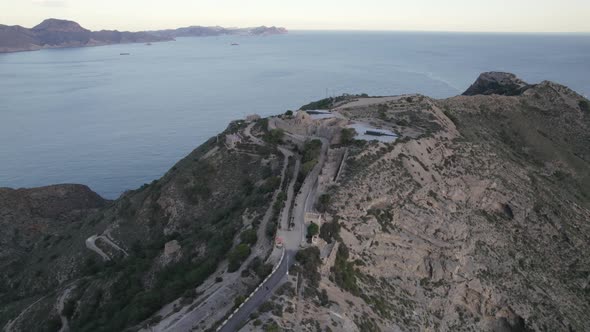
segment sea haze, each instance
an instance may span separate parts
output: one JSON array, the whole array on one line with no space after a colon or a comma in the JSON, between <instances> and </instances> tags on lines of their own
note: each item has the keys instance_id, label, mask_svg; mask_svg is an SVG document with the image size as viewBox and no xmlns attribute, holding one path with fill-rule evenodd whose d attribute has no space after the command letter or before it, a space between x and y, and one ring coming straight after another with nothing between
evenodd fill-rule
<instances>
[{"instance_id":1,"label":"sea haze","mask_svg":"<svg viewBox=\"0 0 590 332\"><path fill-rule=\"evenodd\" d=\"M180 38L176 42L155 43L151 46L140 44L115 45L99 47L49 50L0 55L0 187L29 187L60 183L84 183L106 198L115 198L128 189L134 189L161 176L178 160L207 139L225 128L230 121L255 112L264 116L283 112L329 95L348 93L367 93L373 95L416 93L442 98L459 94L471 84L480 72L494 70L509 71L530 82L551 80L567 85L582 94L590 96L590 35L540 35L368 32L292 32L287 35L263 37L234 37ZM229 46L234 41L240 46Z\"/></svg>"}]
</instances>

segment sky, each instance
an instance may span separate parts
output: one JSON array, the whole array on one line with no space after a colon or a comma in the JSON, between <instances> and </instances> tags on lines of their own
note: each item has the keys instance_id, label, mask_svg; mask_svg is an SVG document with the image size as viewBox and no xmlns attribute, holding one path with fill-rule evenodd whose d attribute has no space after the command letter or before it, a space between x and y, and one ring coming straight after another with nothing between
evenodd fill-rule
<instances>
[{"instance_id":1,"label":"sky","mask_svg":"<svg viewBox=\"0 0 590 332\"><path fill-rule=\"evenodd\" d=\"M194 25L236 27L267 25L282 26L292 30L384 30L492 32L590 32L590 0L404 0L364 0L360 1L342 0L0 0L0 24L17 25L32 27L46 18L57 18L74 20L90 30L111 29L134 31L171 28Z\"/></svg>"}]
</instances>

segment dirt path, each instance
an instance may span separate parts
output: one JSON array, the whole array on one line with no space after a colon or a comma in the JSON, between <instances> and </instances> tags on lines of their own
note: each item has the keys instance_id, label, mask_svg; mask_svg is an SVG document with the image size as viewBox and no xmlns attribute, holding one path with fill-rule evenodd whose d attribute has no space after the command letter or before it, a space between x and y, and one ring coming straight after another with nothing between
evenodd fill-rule
<instances>
[{"instance_id":1,"label":"dirt path","mask_svg":"<svg viewBox=\"0 0 590 332\"><path fill-rule=\"evenodd\" d=\"M53 292L44 296L43 296L32 303L21 311L18 316L11 320L3 327L2 332L16 332L13 327L21 318L27 312L33 307L41 301L47 298L47 297L55 295L55 292ZM77 279L72 281L65 285L66 288L64 292L68 292L72 289L76 287L73 286L81 279ZM58 298L57 308L61 320L61 312L63 309L63 307L60 307L59 300ZM64 321L62 318L62 327L64 323ZM62 332L62 330L59 331Z\"/></svg>"},{"instance_id":2,"label":"dirt path","mask_svg":"<svg viewBox=\"0 0 590 332\"><path fill-rule=\"evenodd\" d=\"M254 144L261 145L261 146L264 145L264 142L260 139L252 134L251 131L255 123L250 123L244 130L244 134L250 138Z\"/></svg>"},{"instance_id":3,"label":"dirt path","mask_svg":"<svg viewBox=\"0 0 590 332\"><path fill-rule=\"evenodd\" d=\"M24 309L23 309L19 315L12 320L11 320L4 326L3 331L6 332L14 332L14 331L13 327L15 323L19 321L22 316L29 310L38 303L47 297L47 295L45 295L34 302L32 303Z\"/></svg>"}]
</instances>

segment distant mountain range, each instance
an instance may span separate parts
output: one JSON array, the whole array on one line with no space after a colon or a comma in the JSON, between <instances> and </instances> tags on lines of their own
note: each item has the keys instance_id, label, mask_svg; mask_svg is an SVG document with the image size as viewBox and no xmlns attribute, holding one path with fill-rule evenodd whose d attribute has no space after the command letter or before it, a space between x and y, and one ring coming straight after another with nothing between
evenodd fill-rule
<instances>
[{"instance_id":1,"label":"distant mountain range","mask_svg":"<svg viewBox=\"0 0 590 332\"><path fill-rule=\"evenodd\" d=\"M285 28L264 26L251 28L231 28L194 26L175 29L135 32L111 30L91 31L72 21L56 19L46 19L40 24L30 29L19 26L0 25L0 53L31 51L48 48L80 47L127 43L142 43L166 41L170 41L177 37L233 35L271 35L288 33Z\"/></svg>"}]
</instances>

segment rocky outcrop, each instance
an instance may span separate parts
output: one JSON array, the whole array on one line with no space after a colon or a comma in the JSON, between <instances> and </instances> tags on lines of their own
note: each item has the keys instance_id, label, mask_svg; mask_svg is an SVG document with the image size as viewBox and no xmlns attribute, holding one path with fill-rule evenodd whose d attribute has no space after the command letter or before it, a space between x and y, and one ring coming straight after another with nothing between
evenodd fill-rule
<instances>
[{"instance_id":1,"label":"rocky outcrop","mask_svg":"<svg viewBox=\"0 0 590 332\"><path fill-rule=\"evenodd\" d=\"M481 74L477 79L463 94L467 96L480 95L490 95L494 94L498 95L513 96L520 95L532 86L525 82L512 73L498 72L487 72Z\"/></svg>"},{"instance_id":2,"label":"rocky outcrop","mask_svg":"<svg viewBox=\"0 0 590 332\"><path fill-rule=\"evenodd\" d=\"M509 74L484 74L474 89L475 96L456 96L442 101L418 96L409 101L402 99L362 99L342 105L338 110L344 116L389 128L399 125L408 133L394 143L371 142L362 146L348 146L349 153L338 183L320 183L330 198L324 220L339 220L339 248L347 248L346 253L317 269L323 272L315 293L306 289L303 296L274 301L286 307L295 306L297 315L259 316L260 321L274 320L285 329L299 328L304 331L331 329L341 331L477 331L500 332L533 331L587 331L590 327L586 317L590 309L587 290L590 260L584 253L590 250L590 150L589 146L590 118L578 108L584 98L559 84L546 82L530 86ZM411 131L423 131L412 137ZM527 87L524 93L514 94Z\"/></svg>"}]
</instances>

